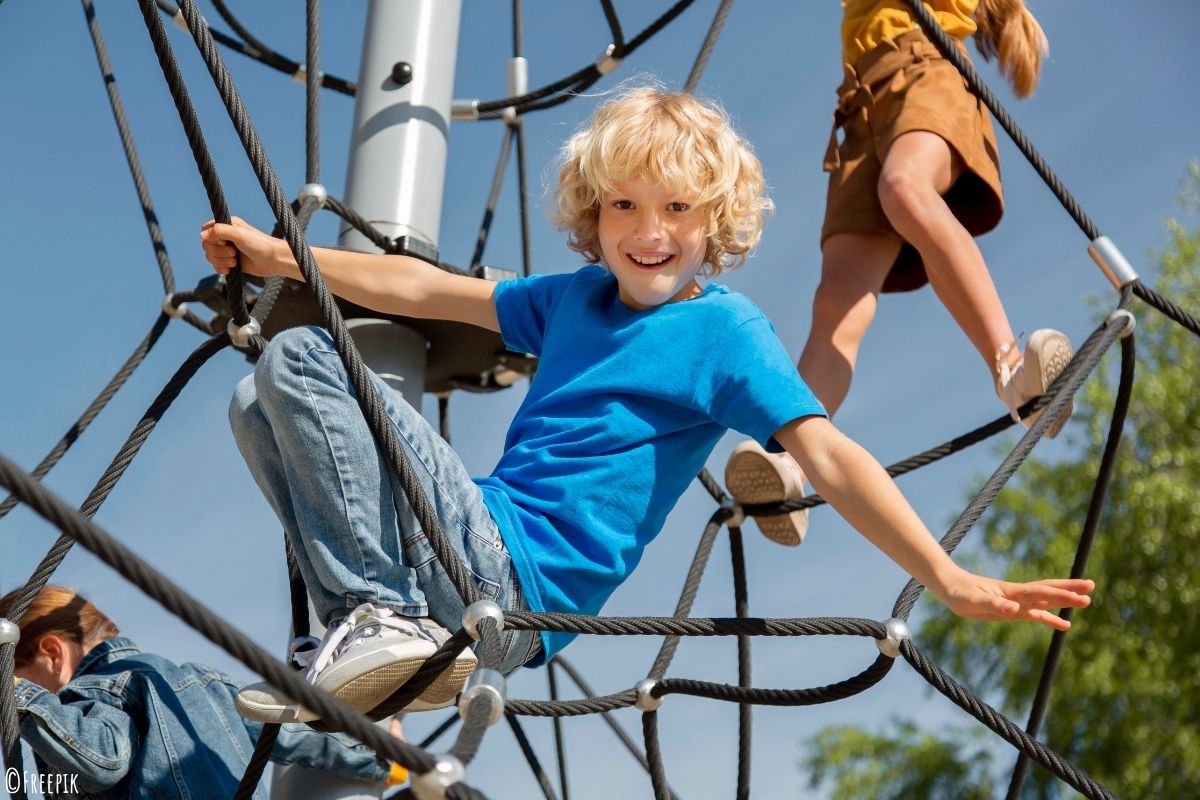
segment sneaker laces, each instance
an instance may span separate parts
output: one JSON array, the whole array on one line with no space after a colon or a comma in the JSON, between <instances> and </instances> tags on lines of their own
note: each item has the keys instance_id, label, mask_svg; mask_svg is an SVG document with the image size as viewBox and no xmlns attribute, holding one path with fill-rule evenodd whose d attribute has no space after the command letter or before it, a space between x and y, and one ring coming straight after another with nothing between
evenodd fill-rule
<instances>
[{"instance_id":1,"label":"sneaker laces","mask_svg":"<svg viewBox=\"0 0 1200 800\"><path fill-rule=\"evenodd\" d=\"M318 675L343 653L363 640L379 635L384 626L401 631L409 635L430 640L437 644L433 637L414 619L402 616L389 608L363 603L346 616L335 626L327 630L317 650L295 653L294 659L300 666L308 668L304 678L310 683L314 683Z\"/></svg>"}]
</instances>

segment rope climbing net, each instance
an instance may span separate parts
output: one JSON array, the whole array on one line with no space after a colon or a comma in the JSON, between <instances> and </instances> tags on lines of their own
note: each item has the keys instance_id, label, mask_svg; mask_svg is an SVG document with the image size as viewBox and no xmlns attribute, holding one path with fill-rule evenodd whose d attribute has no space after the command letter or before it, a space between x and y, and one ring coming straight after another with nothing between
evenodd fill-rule
<instances>
[{"instance_id":1,"label":"rope climbing net","mask_svg":"<svg viewBox=\"0 0 1200 800\"><path fill-rule=\"evenodd\" d=\"M672 617L598 617L555 613L503 612L480 593L448 541L404 454L340 312L317 267L303 234L316 211L330 210L385 252L407 252L408 243L390 238L321 187L318 153L320 88L353 96L356 85L319 69L319 0L306 0L307 38L303 64L277 53L249 32L220 0L211 3L234 34L211 30L192 0L139 0L142 14L216 220L229 221L229 210L203 132L173 54L164 18L188 33L204 61L277 222L276 234L286 240L356 389L365 418L440 561L468 608L463 625L398 692L367 715L357 714L307 683L292 669L220 618L91 521L163 416L206 361L230 345L255 355L267 345L260 331L283 289L283 279L269 279L259 291L245 285L237 269L226 280L179 292L129 128L92 1L80 0L160 271L166 299L154 324L110 382L37 466L28 473L0 455L0 483L12 493L0 505L0 518L23 503L62 532L28 579L0 629L0 725L6 764L19 767L22 760L13 687L14 634L30 604L77 542L180 619L318 715L323 729L344 731L412 771L412 783L394 797L482 798L483 792L467 783L465 773L491 724L506 718L546 797L557 796L519 722L521 716L552 717L562 770L560 718L599 713L649 774L656 798L672 798L658 736L658 708L671 693L732 702L739 706L738 798L749 795L751 709L756 705L796 706L826 703L859 694L882 680L900 657L941 693L1011 744L1021 755L1008 796L1014 797L1032 760L1088 798L1114 798L1113 792L1036 740L1064 636L1055 632L1027 726L1017 726L934 665L913 641L906 623L923 588L913 580L902 589L886 621L851 618L750 618L741 528L746 516L784 513L824 503L818 495L771 506L738 506L706 470L697 478L717 506L702 533ZM1198 319L1145 286L1114 245L1104 237L919 0L907 0L924 31L992 112L1090 241L1089 250L1118 290L1119 302L1105 321L1093 331L1045 395L1028 403L1021 413L1044 410L940 540L946 552L954 551L1113 345L1120 341L1120 378L1105 447L1071 577L1081 577L1098 525L1130 401L1134 372L1134 296L1200 337ZM160 391L78 510L40 483L145 359L172 320L181 320L208 335ZM509 699L499 667L502 629L664 637L645 679L619 693L598 696L569 662L558 656L547 666L551 700ZM695 2L681 0L628 41L611 0L600 0L613 43L595 61L548 85L511 97L469 104L470 117L505 121L503 145L470 267L479 267L510 151L517 151L525 273L529 268L523 115L566 102L589 88ZM294 201L283 190L218 49L219 45L294 76L306 84L306 185ZM751 686L750 641L759 636L855 636L875 639L881 653L858 674L834 684L804 689L764 689ZM419 745L398 740L371 723L403 710L466 647L476 644L480 664L459 701L459 711ZM737 637L738 685L667 677L683 636ZM722 529L727 532L733 568L734 615L728 618L690 617L703 573ZM994 436L1015 423L1005 416L888 467L892 477L911 472ZM256 789L280 726L267 725L235 797L248 799ZM684 87L691 92L698 82L733 2L721 1ZM645 749L638 747L608 715L630 705L641 710ZM294 634L308 634L306 594L290 558ZM188 305L216 299L228 310L205 320ZM558 700L560 672L587 696L580 700ZM462 718L453 746L438 755L427 749ZM519 58L522 44L520 0L514 0L513 52Z\"/></svg>"}]
</instances>

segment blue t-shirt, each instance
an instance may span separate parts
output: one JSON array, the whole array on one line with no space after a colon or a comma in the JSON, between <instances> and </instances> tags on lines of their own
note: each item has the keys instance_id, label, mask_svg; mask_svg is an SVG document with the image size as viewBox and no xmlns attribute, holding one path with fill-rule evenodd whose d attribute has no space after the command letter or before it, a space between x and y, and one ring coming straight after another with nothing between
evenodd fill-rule
<instances>
[{"instance_id":1,"label":"blue t-shirt","mask_svg":"<svg viewBox=\"0 0 1200 800\"><path fill-rule=\"evenodd\" d=\"M587 266L572 274L536 276L498 283L494 294L501 334L507 347L539 356L538 370L507 434L504 452L491 477L475 479L512 555L512 559L531 610L595 614L629 574L726 429L734 429L766 444L775 431L796 418L826 413L801 378L766 317L749 299L720 285L710 283L698 297L638 311L620 301L615 277L601 266ZM575 637L567 633L543 633L543 654L532 666L543 663Z\"/></svg>"}]
</instances>

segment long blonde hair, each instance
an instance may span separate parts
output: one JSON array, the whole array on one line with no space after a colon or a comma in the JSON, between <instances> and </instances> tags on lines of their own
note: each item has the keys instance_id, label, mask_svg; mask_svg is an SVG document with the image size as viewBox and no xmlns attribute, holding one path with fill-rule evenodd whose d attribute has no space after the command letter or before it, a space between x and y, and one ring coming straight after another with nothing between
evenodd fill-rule
<instances>
[{"instance_id":1,"label":"long blonde hair","mask_svg":"<svg viewBox=\"0 0 1200 800\"><path fill-rule=\"evenodd\" d=\"M15 648L14 661L17 667L25 666L35 658L39 641L47 634L52 634L85 648L115 637L120 633L115 623L79 594L65 586L49 585L40 590L20 623L21 637ZM0 599L0 617L6 617L18 595L19 589L10 592Z\"/></svg>"},{"instance_id":2,"label":"long blonde hair","mask_svg":"<svg viewBox=\"0 0 1200 800\"><path fill-rule=\"evenodd\" d=\"M974 37L977 49L985 59L996 58L1001 73L1010 83L1018 96L1024 98L1032 94L1039 78L1042 60L1048 53L1048 41L1043 30L1026 6L1024 0L980 0L973 17L977 27Z\"/></svg>"}]
</instances>

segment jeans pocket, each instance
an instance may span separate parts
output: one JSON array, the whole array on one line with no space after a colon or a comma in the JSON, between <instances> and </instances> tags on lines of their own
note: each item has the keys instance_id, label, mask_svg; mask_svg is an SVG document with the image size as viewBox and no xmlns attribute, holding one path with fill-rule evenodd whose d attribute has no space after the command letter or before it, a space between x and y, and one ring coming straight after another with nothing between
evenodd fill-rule
<instances>
[{"instance_id":1,"label":"jeans pocket","mask_svg":"<svg viewBox=\"0 0 1200 800\"><path fill-rule=\"evenodd\" d=\"M453 599L462 602L448 574L436 555L425 534L421 532L405 540L402 544L404 559L414 571L418 584L431 605ZM495 576L503 573L493 572L494 562L501 555L507 562L507 554L499 554L487 542L473 543L479 538L468 534L465 538L463 551L454 553L464 563L474 582L484 598L495 600L500 592L501 586Z\"/></svg>"}]
</instances>

